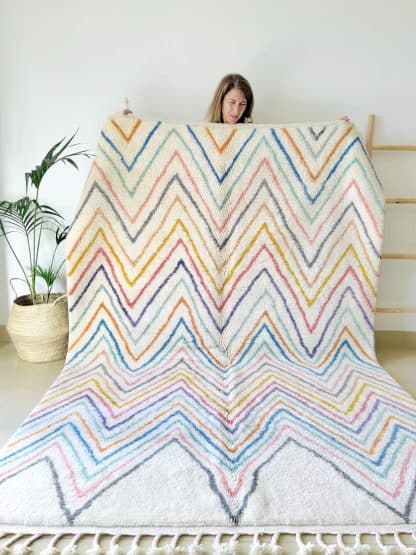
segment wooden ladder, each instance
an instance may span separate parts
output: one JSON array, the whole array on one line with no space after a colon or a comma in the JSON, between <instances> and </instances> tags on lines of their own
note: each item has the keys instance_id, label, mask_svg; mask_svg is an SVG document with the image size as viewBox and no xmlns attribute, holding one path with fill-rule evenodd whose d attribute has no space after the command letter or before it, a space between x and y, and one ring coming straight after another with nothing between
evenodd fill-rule
<instances>
[{"instance_id":1,"label":"wooden ladder","mask_svg":"<svg viewBox=\"0 0 416 555\"><path fill-rule=\"evenodd\" d=\"M366 143L367 150L371 158L373 157L373 151L412 151L416 152L416 146L412 145L373 145L374 128L375 120L375 115L370 113L368 120ZM403 253L386 253L381 255L381 258L385 260L416 260L416 253L411 253L407 254ZM386 204L400 205L411 204L416 204L416 198L410 197L396 197L394 198L386 198L385 200ZM396 308L380 307L375 310L379 313L416 313L416 308Z\"/></svg>"}]
</instances>

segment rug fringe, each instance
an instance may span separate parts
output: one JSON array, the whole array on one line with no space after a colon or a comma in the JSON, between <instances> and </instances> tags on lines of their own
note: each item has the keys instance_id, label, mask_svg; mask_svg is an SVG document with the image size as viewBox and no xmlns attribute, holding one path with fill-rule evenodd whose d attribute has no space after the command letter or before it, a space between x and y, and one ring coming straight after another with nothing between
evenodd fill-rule
<instances>
[{"instance_id":1,"label":"rug fringe","mask_svg":"<svg viewBox=\"0 0 416 555\"><path fill-rule=\"evenodd\" d=\"M91 548L92 549L87 550L86 555L105 555L105 552L101 549L100 542L100 534L96 534L93 539L93 544Z\"/></svg>"},{"instance_id":2,"label":"rug fringe","mask_svg":"<svg viewBox=\"0 0 416 555\"><path fill-rule=\"evenodd\" d=\"M236 533L230 538L230 533L207 534L203 533L185 534L179 533L168 536L164 534L153 535L151 545L143 546L146 541L144 535L98 533L94 534L86 533L72 534L66 532L53 535L36 533L31 535L27 533L14 534L3 533L0 537L0 555L32 555L37 541L48 539L49 542L39 555L79 555L79 541L90 542L89 548L85 551L87 555L238 555L242 543L249 543L250 539L241 540L240 535ZM416 555L416 533L406 533L406 540L397 532L390 534L373 533L365 535L372 539L374 546L362 542L362 533L356 533L354 543L349 545L345 544L345 537L352 534L335 533L318 533L314 534L299 532L286 535L294 537L297 547L296 555L368 555L377 551L383 555ZM248 548L249 555L283 555L285 551L281 544L281 533L267 534L268 538L264 539L262 533L254 533ZM211 538L210 544L202 544L202 539L207 536ZM187 537L186 545L180 545L181 536ZM331 543L324 539L324 535L331 536ZM390 543L385 543L385 535L390 537ZM129 543L127 549L123 546Z\"/></svg>"}]
</instances>

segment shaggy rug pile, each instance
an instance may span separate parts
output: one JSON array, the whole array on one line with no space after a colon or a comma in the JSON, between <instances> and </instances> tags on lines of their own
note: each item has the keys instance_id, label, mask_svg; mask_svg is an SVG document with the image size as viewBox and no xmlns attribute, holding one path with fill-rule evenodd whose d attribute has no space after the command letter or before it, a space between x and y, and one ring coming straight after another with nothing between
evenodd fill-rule
<instances>
[{"instance_id":1,"label":"shaggy rug pile","mask_svg":"<svg viewBox=\"0 0 416 555\"><path fill-rule=\"evenodd\" d=\"M63 372L3 449L0 458L0 531L12 534L73 533L152 534L163 533L199 535L207 531L265 533L294 532L409 532L416 528L416 403L379 365L375 355L373 329L384 211L383 191L354 125L342 121L299 125L250 125L195 124L143 121L131 116L115 115L105 124L66 244L70 326L69 349Z\"/></svg>"}]
</instances>

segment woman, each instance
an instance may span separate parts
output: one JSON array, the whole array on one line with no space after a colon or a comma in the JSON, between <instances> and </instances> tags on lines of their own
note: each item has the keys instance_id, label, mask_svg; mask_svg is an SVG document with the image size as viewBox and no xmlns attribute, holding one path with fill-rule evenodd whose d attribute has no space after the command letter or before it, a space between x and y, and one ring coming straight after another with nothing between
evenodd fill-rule
<instances>
[{"instance_id":1,"label":"woman","mask_svg":"<svg viewBox=\"0 0 416 555\"><path fill-rule=\"evenodd\" d=\"M217 88L207 113L207 118L209 122L234 124L251 122L251 116L254 103L253 93L250 84L244 77L239 74L227 74L220 82Z\"/></svg>"}]
</instances>

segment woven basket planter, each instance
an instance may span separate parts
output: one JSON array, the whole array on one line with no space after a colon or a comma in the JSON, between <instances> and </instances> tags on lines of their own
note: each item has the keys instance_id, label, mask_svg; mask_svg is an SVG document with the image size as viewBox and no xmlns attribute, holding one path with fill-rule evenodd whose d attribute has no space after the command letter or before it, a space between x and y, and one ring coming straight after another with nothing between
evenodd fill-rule
<instances>
[{"instance_id":1,"label":"woven basket planter","mask_svg":"<svg viewBox=\"0 0 416 555\"><path fill-rule=\"evenodd\" d=\"M7 330L17 351L19 358L33 362L47 362L65 358L68 342L68 310L66 297L61 294L52 294L48 303L40 302L32 305L30 295L20 296L14 300L7 324Z\"/></svg>"}]
</instances>

